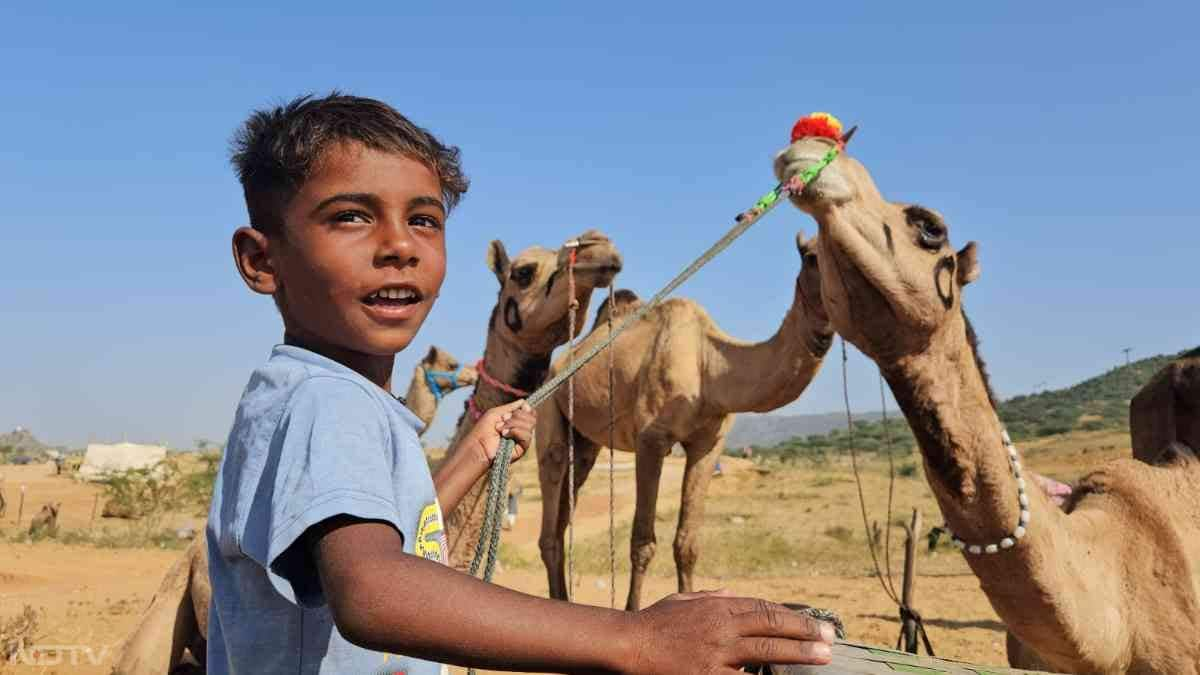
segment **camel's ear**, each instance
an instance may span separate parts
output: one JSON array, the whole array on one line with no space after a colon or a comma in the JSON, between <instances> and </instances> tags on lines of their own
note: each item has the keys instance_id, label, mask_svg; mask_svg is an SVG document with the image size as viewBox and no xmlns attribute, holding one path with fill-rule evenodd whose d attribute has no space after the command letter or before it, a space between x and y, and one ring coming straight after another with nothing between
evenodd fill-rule
<instances>
[{"instance_id":1,"label":"camel's ear","mask_svg":"<svg viewBox=\"0 0 1200 675\"><path fill-rule=\"evenodd\" d=\"M436 362L437 358L437 346L431 346L426 356L424 357L423 361L428 363L432 363Z\"/></svg>"},{"instance_id":2,"label":"camel's ear","mask_svg":"<svg viewBox=\"0 0 1200 675\"><path fill-rule=\"evenodd\" d=\"M502 287L507 277L510 263L504 244L498 240L493 240L489 247L487 255L487 266L493 271Z\"/></svg>"},{"instance_id":3,"label":"camel's ear","mask_svg":"<svg viewBox=\"0 0 1200 675\"><path fill-rule=\"evenodd\" d=\"M804 232L801 230L796 233L796 243L797 249L802 258L807 253L808 245L805 239Z\"/></svg>"},{"instance_id":4,"label":"camel's ear","mask_svg":"<svg viewBox=\"0 0 1200 675\"><path fill-rule=\"evenodd\" d=\"M969 242L964 248L957 253L957 279L960 286L965 286L978 279L980 275L980 269L977 257L977 247L975 242Z\"/></svg>"}]
</instances>

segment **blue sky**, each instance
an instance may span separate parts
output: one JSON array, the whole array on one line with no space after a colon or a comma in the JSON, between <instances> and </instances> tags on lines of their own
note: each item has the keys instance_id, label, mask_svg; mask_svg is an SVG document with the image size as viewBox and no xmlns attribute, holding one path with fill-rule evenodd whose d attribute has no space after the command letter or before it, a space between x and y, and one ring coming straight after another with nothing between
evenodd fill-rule
<instances>
[{"instance_id":1,"label":"blue sky","mask_svg":"<svg viewBox=\"0 0 1200 675\"><path fill-rule=\"evenodd\" d=\"M648 296L727 228L731 217L771 186L770 160L798 115L824 109L862 127L853 147L888 197L926 203L947 215L954 242L979 241L984 275L965 295L1001 396L1070 384L1124 360L1119 349L1132 346L1134 358L1200 344L1197 296L1200 221L1194 184L1200 173L1200 85L1195 2L1139 8L1101 3L816 3L521 3L524 14L505 13L497 4L433 3L363 2L175 9L162 3L8 4L0 11L0 200L5 205L0 234L0 430L24 424L48 442L79 445L90 439L161 441L188 448L197 437L223 439L245 380L281 335L272 305L242 288L230 261L229 234L246 216L227 158L227 139L249 110L305 93L339 89L383 99L461 149L473 187L448 224L450 271L438 305L412 348L397 359L400 382L431 343L472 361L480 354L496 281L483 265L486 242L500 237L512 252L532 244L554 245L589 226L608 231L627 256L619 284ZM731 334L757 340L772 334L789 302L798 260L792 242L795 231L816 226L796 210L780 208L685 287ZM837 352L790 412L826 412L841 407ZM857 409L878 408L878 383L870 362L851 356L851 398ZM434 425L433 440L444 436L463 399L460 391Z\"/></svg>"}]
</instances>

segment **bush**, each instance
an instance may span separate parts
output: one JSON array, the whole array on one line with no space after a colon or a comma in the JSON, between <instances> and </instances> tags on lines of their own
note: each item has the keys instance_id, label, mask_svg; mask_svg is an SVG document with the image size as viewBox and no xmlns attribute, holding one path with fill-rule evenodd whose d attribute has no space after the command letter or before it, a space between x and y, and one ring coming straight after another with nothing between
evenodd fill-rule
<instances>
[{"instance_id":1,"label":"bush","mask_svg":"<svg viewBox=\"0 0 1200 675\"><path fill-rule=\"evenodd\" d=\"M179 508L183 504L182 473L178 463L173 459L167 459L150 468L134 469L111 473L105 481L103 516L130 519L162 516L165 512Z\"/></svg>"},{"instance_id":2,"label":"bush","mask_svg":"<svg viewBox=\"0 0 1200 675\"><path fill-rule=\"evenodd\" d=\"M39 629L42 615L29 605L25 605L21 614L6 620L0 617L0 669L11 660L20 651L25 649L27 645L37 643L41 636Z\"/></svg>"}]
</instances>

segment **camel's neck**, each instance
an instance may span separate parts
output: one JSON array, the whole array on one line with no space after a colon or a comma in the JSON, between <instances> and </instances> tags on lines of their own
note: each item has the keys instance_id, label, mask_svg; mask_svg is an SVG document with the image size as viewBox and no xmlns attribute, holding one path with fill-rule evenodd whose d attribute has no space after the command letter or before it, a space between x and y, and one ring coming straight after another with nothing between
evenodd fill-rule
<instances>
[{"instance_id":1,"label":"camel's neck","mask_svg":"<svg viewBox=\"0 0 1200 675\"><path fill-rule=\"evenodd\" d=\"M928 479L949 528L968 544L995 544L1015 530L1020 514L1016 484L1001 437L1001 425L988 397L986 385L966 336L965 320L960 314L947 324L925 353L879 364L916 437L924 459ZM1017 637L1040 654L1061 656L1078 665L1118 648L1097 627L1106 602L1111 607L1116 595L1115 576L1082 574L1082 570L1093 569L1103 554L1091 547L1097 522L1064 515L1041 491L1029 485L1031 520L1025 536L1011 549L992 554L966 556L994 608Z\"/></svg>"},{"instance_id":2,"label":"camel's neck","mask_svg":"<svg viewBox=\"0 0 1200 675\"><path fill-rule=\"evenodd\" d=\"M419 366L414 369L414 373L405 397L406 406L428 427L436 414L438 403L436 398L426 382L424 369Z\"/></svg>"},{"instance_id":3,"label":"camel's neck","mask_svg":"<svg viewBox=\"0 0 1200 675\"><path fill-rule=\"evenodd\" d=\"M804 305L821 302L820 298L806 299L797 283L793 302L776 333L765 342L749 343L734 339L718 331L708 336L705 370L705 393L721 412L764 412L776 409L798 398L814 377L831 343L833 334L822 328L825 322L814 320Z\"/></svg>"},{"instance_id":4,"label":"camel's neck","mask_svg":"<svg viewBox=\"0 0 1200 675\"><path fill-rule=\"evenodd\" d=\"M495 331L489 330L483 361L483 370L479 374L472 397L477 410L482 411L514 401L517 396L492 384L484 373L492 379L519 390L531 392L543 383L547 376L550 362L550 354L536 354L527 352L499 338ZM469 409L460 419L451 447L456 446L458 441L475 426L475 421Z\"/></svg>"}]
</instances>

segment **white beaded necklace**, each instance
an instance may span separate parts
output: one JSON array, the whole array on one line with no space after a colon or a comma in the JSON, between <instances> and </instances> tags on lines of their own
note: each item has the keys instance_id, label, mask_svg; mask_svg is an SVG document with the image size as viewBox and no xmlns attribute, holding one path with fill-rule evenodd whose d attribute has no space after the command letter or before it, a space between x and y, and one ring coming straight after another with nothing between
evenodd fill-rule
<instances>
[{"instance_id":1,"label":"white beaded necklace","mask_svg":"<svg viewBox=\"0 0 1200 675\"><path fill-rule=\"evenodd\" d=\"M1020 513L1018 525L1009 536L1005 537L998 543L984 545L974 544L968 544L950 532L952 542L955 547L970 554L994 554L1003 549L1008 549L1014 547L1018 541L1025 536L1030 520L1029 500L1026 491L1026 482L1022 476L1020 458L1017 450L1012 443L1006 430L1002 429L1001 434L1002 443L1007 451L1011 469L1017 484Z\"/></svg>"}]
</instances>

